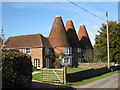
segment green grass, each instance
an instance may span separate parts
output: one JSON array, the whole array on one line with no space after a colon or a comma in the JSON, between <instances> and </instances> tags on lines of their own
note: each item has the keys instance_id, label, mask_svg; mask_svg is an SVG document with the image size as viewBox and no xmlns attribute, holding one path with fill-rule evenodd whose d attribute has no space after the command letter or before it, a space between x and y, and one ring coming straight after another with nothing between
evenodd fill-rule
<instances>
[{"instance_id":1,"label":"green grass","mask_svg":"<svg viewBox=\"0 0 120 90\"><path fill-rule=\"evenodd\" d=\"M87 69L81 68L68 68L67 71L67 73L71 73L79 71L85 70ZM42 77L41 73L36 73L38 74L34 74L32 78L34 80L42 81ZM38 70L36 71L40 71L42 70ZM46 70L45 69L45 71L46 71Z\"/></svg>"},{"instance_id":2,"label":"green grass","mask_svg":"<svg viewBox=\"0 0 120 90\"><path fill-rule=\"evenodd\" d=\"M86 70L88 69L82 68L68 68L67 71L67 73L72 73L80 71Z\"/></svg>"},{"instance_id":3,"label":"green grass","mask_svg":"<svg viewBox=\"0 0 120 90\"><path fill-rule=\"evenodd\" d=\"M66 85L75 86L80 85L84 85L91 82L101 79L114 74L120 72L120 70L112 72L111 72L104 74L100 76L95 77L88 79L86 79L81 81L75 82L67 82Z\"/></svg>"},{"instance_id":4,"label":"green grass","mask_svg":"<svg viewBox=\"0 0 120 90\"><path fill-rule=\"evenodd\" d=\"M101 76L94 77L89 79L81 80L83 81L73 82L67 82L66 85L73 86L82 85L95 81L106 77L114 74L120 72L120 70L115 71L111 72L101 75ZM35 80L42 81L42 77L41 73L36 73L38 74L34 74L32 80ZM79 71L85 70L87 69L76 68L72 68L74 69L69 69L68 68L67 73L71 73Z\"/></svg>"},{"instance_id":5,"label":"green grass","mask_svg":"<svg viewBox=\"0 0 120 90\"><path fill-rule=\"evenodd\" d=\"M33 75L32 80L42 81L42 77L41 73L37 73L37 74L32 75L32 77Z\"/></svg>"}]
</instances>

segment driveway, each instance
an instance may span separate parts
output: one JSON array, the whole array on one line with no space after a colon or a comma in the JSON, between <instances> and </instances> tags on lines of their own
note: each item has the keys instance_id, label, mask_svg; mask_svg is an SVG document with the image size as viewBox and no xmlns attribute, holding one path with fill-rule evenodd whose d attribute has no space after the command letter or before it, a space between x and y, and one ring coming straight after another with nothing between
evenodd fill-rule
<instances>
[{"instance_id":1,"label":"driveway","mask_svg":"<svg viewBox=\"0 0 120 90\"><path fill-rule=\"evenodd\" d=\"M120 73L117 73L113 75L107 77L93 82L82 86L75 86L75 88L107 88L105 89L109 88L118 88L118 87L120 84L119 82L118 84L118 76L119 78L120 79ZM111 90L112 89L110 89L110 90ZM116 89L114 89L114 90L115 90ZM119 74L119 75L118 75L118 74Z\"/></svg>"}]
</instances>

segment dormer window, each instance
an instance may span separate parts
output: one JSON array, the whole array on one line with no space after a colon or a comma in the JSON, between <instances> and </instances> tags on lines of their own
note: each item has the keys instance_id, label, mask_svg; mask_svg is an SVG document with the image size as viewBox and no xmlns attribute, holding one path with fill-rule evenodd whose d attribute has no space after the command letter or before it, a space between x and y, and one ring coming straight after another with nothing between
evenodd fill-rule
<instances>
[{"instance_id":1,"label":"dormer window","mask_svg":"<svg viewBox=\"0 0 120 90\"><path fill-rule=\"evenodd\" d=\"M24 51L24 53L29 54L30 54L30 48L25 48Z\"/></svg>"}]
</instances>

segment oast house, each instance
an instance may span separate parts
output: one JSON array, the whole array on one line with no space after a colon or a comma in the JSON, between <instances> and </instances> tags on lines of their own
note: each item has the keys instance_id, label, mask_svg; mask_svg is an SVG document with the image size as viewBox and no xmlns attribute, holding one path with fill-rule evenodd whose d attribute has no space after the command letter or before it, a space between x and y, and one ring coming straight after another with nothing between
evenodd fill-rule
<instances>
[{"instance_id":1,"label":"oast house","mask_svg":"<svg viewBox=\"0 0 120 90\"><path fill-rule=\"evenodd\" d=\"M93 49L92 45L90 41L89 36L86 29L85 25L80 25L80 27L78 33L79 34L77 34L74 26L72 20L68 20L66 23L66 26L64 26L64 24L62 20L61 16L56 16L52 26L51 31L48 37L44 37L43 35L39 34L34 34L26 35L16 36L10 37L5 41L3 49L17 49L21 52L26 53L30 55L32 59L32 62L33 66L37 67L38 69L43 68L52 68L54 60L52 58L53 53L63 54L67 55L63 58L62 57L61 64L62 66L67 65L65 66L77 67L78 63L90 62L91 61L84 57L84 55L87 50L88 49L92 51Z\"/></svg>"}]
</instances>

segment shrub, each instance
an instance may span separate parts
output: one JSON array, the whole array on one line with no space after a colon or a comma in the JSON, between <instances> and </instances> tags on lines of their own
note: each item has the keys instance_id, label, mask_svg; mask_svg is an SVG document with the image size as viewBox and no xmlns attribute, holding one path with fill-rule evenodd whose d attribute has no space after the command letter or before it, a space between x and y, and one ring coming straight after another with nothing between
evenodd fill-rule
<instances>
[{"instance_id":1,"label":"shrub","mask_svg":"<svg viewBox=\"0 0 120 90\"><path fill-rule=\"evenodd\" d=\"M22 53L21 53L17 51L3 51L2 56L2 87L5 88L29 88L31 86L32 74L32 66L31 57L29 55Z\"/></svg>"},{"instance_id":2,"label":"shrub","mask_svg":"<svg viewBox=\"0 0 120 90\"><path fill-rule=\"evenodd\" d=\"M61 67L60 63L60 59L58 57L53 64L55 68L60 68Z\"/></svg>"},{"instance_id":3,"label":"shrub","mask_svg":"<svg viewBox=\"0 0 120 90\"><path fill-rule=\"evenodd\" d=\"M33 66L32 69L33 72L39 69L36 68L38 67Z\"/></svg>"}]
</instances>

